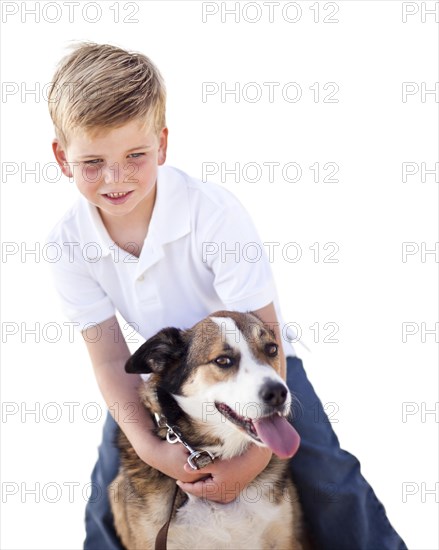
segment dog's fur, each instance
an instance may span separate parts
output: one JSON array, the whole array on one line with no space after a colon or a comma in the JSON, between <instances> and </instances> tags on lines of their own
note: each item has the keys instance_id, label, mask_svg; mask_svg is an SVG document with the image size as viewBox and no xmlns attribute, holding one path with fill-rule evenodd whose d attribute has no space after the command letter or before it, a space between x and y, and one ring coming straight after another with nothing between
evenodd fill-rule
<instances>
[{"instance_id":1,"label":"dog's fur","mask_svg":"<svg viewBox=\"0 0 439 550\"><path fill-rule=\"evenodd\" d=\"M251 443L265 445L218 411L214 403L224 403L243 419L254 419L275 412L287 416L291 405L291 395L278 373L280 365L274 331L253 314L217 311L188 330L165 328L142 345L126 363L126 372L152 374L141 387L141 398L147 410L164 414L169 424L177 426L192 448L209 450L216 458L229 458L243 453ZM178 490L177 510L170 525L168 536L168 549L302 549L302 517L297 493L289 476L288 461L273 455L269 465L231 503L222 504L188 495ZM157 532L168 521L175 487L175 480L152 468L138 457L125 435L119 429L118 442L121 453L121 465L118 475L108 489L117 532L128 550L153 549ZM284 386L284 403L269 404L261 397L266 386ZM162 438L166 437L166 428L156 428L156 434Z\"/></svg>"}]
</instances>

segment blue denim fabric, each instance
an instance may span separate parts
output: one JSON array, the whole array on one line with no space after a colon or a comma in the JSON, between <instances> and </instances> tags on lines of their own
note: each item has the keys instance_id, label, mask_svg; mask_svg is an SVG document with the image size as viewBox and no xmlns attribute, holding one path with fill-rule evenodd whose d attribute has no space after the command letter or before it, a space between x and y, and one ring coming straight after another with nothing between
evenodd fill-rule
<instances>
[{"instance_id":1,"label":"blue denim fabric","mask_svg":"<svg viewBox=\"0 0 439 550\"><path fill-rule=\"evenodd\" d=\"M98 450L98 459L91 474L91 494L86 507L85 516L86 538L84 542L84 550L120 550L124 548L116 533L113 522L113 518L107 493L107 488L116 476L119 468L119 451L115 444L118 425L108 411L103 430L103 438Z\"/></svg>"},{"instance_id":2,"label":"blue denim fabric","mask_svg":"<svg viewBox=\"0 0 439 550\"><path fill-rule=\"evenodd\" d=\"M359 462L354 456L341 449L337 438L318 398L304 371L301 359L287 356L287 382L290 389L300 402L300 408L293 406L295 417L293 424L301 436L300 449L290 462L291 472L298 491L311 541L315 549L322 550L407 550L406 546L387 519L385 509L361 474ZM92 492L86 508L86 539L84 543L84 550L124 550L113 527L113 520L107 495L107 487L117 474L119 463L119 455L113 439L118 425L108 413L103 432L103 440L99 448L98 460L92 473Z\"/></svg>"},{"instance_id":3,"label":"blue denim fabric","mask_svg":"<svg viewBox=\"0 0 439 550\"><path fill-rule=\"evenodd\" d=\"M300 407L293 405L293 411L296 416L292 423L301 437L301 444L297 453L290 461L290 468L294 482L297 487L311 541L316 548L324 550L407 550L406 546L388 521L384 507L362 475L358 459L340 448L339 443L320 401L307 378L301 359L294 357L287 357L287 386L300 403Z\"/></svg>"}]
</instances>

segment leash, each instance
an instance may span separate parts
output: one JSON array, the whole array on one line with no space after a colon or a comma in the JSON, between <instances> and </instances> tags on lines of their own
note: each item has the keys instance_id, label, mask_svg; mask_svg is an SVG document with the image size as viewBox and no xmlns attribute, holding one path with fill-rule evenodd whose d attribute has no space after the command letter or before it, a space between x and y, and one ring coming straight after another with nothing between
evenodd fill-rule
<instances>
[{"instance_id":1,"label":"leash","mask_svg":"<svg viewBox=\"0 0 439 550\"><path fill-rule=\"evenodd\" d=\"M171 506L171 510L167 521L160 529L156 537L155 544L155 550L167 550L167 537L170 524L175 511L176 506L176 500L178 492L178 486L176 485L173 497Z\"/></svg>"},{"instance_id":2,"label":"leash","mask_svg":"<svg viewBox=\"0 0 439 550\"><path fill-rule=\"evenodd\" d=\"M180 443L191 453L187 459L188 463L192 469L197 470L201 469L213 462L215 458L209 451L205 450L198 451L193 449L184 439L179 429L175 426L169 425L165 416L158 413L154 413L155 420L159 428L167 428L166 440L171 444ZM176 510L176 505L179 486L176 485L167 522L161 527L156 537L155 544L155 550L167 550L167 537L170 524L173 516Z\"/></svg>"}]
</instances>

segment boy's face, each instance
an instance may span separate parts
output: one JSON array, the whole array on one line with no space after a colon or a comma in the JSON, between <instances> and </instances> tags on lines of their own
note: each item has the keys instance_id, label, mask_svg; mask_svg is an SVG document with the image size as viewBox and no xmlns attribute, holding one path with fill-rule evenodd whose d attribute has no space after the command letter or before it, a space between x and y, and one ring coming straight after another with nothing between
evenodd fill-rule
<instances>
[{"instance_id":1,"label":"boy's face","mask_svg":"<svg viewBox=\"0 0 439 550\"><path fill-rule=\"evenodd\" d=\"M140 121L134 120L119 128L103 131L96 136L91 137L84 132L79 132L70 138L68 147L64 150L56 138L52 145L55 156L64 174L73 178L81 194L91 203L98 207L106 217L123 216L133 213L143 211L155 187L158 166L164 164L166 157L168 129L163 127L159 137L151 130L142 129ZM121 192L124 195L114 195Z\"/></svg>"}]
</instances>

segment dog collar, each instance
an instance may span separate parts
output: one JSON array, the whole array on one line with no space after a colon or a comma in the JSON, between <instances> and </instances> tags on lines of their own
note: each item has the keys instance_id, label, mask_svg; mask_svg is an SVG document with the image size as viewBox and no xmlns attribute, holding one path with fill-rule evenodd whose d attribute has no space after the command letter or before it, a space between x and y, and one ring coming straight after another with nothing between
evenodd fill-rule
<instances>
[{"instance_id":1,"label":"dog collar","mask_svg":"<svg viewBox=\"0 0 439 550\"><path fill-rule=\"evenodd\" d=\"M167 428L166 440L171 444L180 443L191 453L186 460L192 469L198 470L203 468L214 461L215 457L207 450L194 450L184 439L178 427L169 425L166 418L163 414L154 413L155 420L159 428Z\"/></svg>"}]
</instances>

